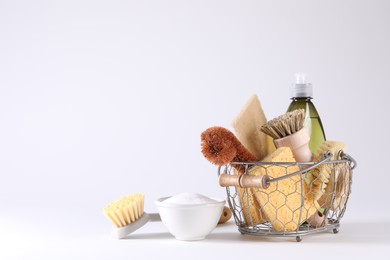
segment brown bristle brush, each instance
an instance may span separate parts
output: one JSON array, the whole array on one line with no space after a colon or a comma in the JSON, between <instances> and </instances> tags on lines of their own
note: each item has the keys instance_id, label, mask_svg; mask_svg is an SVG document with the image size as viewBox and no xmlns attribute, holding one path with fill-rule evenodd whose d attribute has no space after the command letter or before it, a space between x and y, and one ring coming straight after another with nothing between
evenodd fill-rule
<instances>
[{"instance_id":1,"label":"brown bristle brush","mask_svg":"<svg viewBox=\"0 0 390 260\"><path fill-rule=\"evenodd\" d=\"M308 145L310 139L309 135L304 127L305 111L302 109L298 109L280 116L269 121L264 125L262 126L260 130L274 139L274 143L277 148L282 147L290 147L297 162L307 162L312 161L313 154L311 152Z\"/></svg>"},{"instance_id":2,"label":"brown bristle brush","mask_svg":"<svg viewBox=\"0 0 390 260\"><path fill-rule=\"evenodd\" d=\"M254 162L258 159L246 149L235 136L232 132L223 127L215 126L216 127L211 127L204 131L201 135L201 144L202 152L206 159L212 163L219 166L225 165L231 162Z\"/></svg>"}]
</instances>

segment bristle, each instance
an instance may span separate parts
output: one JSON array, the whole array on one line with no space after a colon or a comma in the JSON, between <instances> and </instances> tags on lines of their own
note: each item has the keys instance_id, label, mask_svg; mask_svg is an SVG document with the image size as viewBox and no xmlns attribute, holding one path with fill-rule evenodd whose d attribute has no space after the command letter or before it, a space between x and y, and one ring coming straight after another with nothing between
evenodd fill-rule
<instances>
[{"instance_id":1,"label":"bristle","mask_svg":"<svg viewBox=\"0 0 390 260\"><path fill-rule=\"evenodd\" d=\"M248 162L257 161L257 158L253 155L244 147L233 133L227 129L222 127L215 126L207 129L201 134L201 151L205 158L212 163L220 166L224 165L233 161L242 162Z\"/></svg>"},{"instance_id":2,"label":"bristle","mask_svg":"<svg viewBox=\"0 0 390 260\"><path fill-rule=\"evenodd\" d=\"M118 216L116 211L115 210L111 210L110 213L110 214L114 219L117 227L119 227L123 224L122 223L119 216Z\"/></svg>"},{"instance_id":3,"label":"bristle","mask_svg":"<svg viewBox=\"0 0 390 260\"><path fill-rule=\"evenodd\" d=\"M119 227L120 225L119 219L118 221L113 215L112 212L105 211L104 213L106 216L107 217L108 217L115 226Z\"/></svg>"},{"instance_id":4,"label":"bristle","mask_svg":"<svg viewBox=\"0 0 390 260\"><path fill-rule=\"evenodd\" d=\"M135 204L133 204L133 207L135 218L138 219L139 214L137 205Z\"/></svg>"},{"instance_id":5,"label":"bristle","mask_svg":"<svg viewBox=\"0 0 390 260\"><path fill-rule=\"evenodd\" d=\"M336 160L339 159L338 156L338 152L341 150L345 151L346 147L344 143L340 142L332 141L326 141L324 142L323 142L314 155L314 159L315 161L319 161L324 154L328 152L331 152L332 154L332 160Z\"/></svg>"},{"instance_id":6,"label":"bristle","mask_svg":"<svg viewBox=\"0 0 390 260\"><path fill-rule=\"evenodd\" d=\"M122 210L126 223L131 223L130 216L129 217L128 207L124 207L123 209L122 207Z\"/></svg>"},{"instance_id":7,"label":"bristle","mask_svg":"<svg viewBox=\"0 0 390 260\"><path fill-rule=\"evenodd\" d=\"M135 208L134 204L130 204L132 205L129 205L129 210L131 211L128 211L132 213L130 213L131 219L130 217L131 222L133 222L138 218Z\"/></svg>"},{"instance_id":8,"label":"bristle","mask_svg":"<svg viewBox=\"0 0 390 260\"><path fill-rule=\"evenodd\" d=\"M302 129L304 124L304 117L305 111L302 109L299 109L292 111L271 120L261 127L261 131L270 136L274 139L279 139L290 135Z\"/></svg>"},{"instance_id":9,"label":"bristle","mask_svg":"<svg viewBox=\"0 0 390 260\"><path fill-rule=\"evenodd\" d=\"M126 224L125 220L124 219L122 209L120 209L122 208L118 209L117 208L116 213L120 220L121 226L125 226Z\"/></svg>"},{"instance_id":10,"label":"bristle","mask_svg":"<svg viewBox=\"0 0 390 260\"><path fill-rule=\"evenodd\" d=\"M132 194L130 195L126 195L115 201L106 206L103 210L104 214L116 227L122 227L127 225L135 221L140 218L143 214L144 202L144 194Z\"/></svg>"}]
</instances>

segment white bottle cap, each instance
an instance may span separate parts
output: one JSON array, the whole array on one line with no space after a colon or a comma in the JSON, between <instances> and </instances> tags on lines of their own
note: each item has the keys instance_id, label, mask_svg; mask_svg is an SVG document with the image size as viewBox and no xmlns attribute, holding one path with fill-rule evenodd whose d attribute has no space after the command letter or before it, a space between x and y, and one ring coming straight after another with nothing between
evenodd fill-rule
<instances>
[{"instance_id":1,"label":"white bottle cap","mask_svg":"<svg viewBox=\"0 0 390 260\"><path fill-rule=\"evenodd\" d=\"M312 84L306 82L306 74L302 73L296 73L295 76L295 83L292 84L291 91L291 96L294 97L312 97L313 95L313 93Z\"/></svg>"}]
</instances>

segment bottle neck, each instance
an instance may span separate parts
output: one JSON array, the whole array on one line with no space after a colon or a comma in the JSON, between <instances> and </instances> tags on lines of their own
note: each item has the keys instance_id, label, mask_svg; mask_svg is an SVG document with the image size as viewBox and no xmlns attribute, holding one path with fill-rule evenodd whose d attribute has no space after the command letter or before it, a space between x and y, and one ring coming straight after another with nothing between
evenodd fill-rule
<instances>
[{"instance_id":1,"label":"bottle neck","mask_svg":"<svg viewBox=\"0 0 390 260\"><path fill-rule=\"evenodd\" d=\"M303 102L311 102L312 97L292 97L291 99L292 101Z\"/></svg>"}]
</instances>

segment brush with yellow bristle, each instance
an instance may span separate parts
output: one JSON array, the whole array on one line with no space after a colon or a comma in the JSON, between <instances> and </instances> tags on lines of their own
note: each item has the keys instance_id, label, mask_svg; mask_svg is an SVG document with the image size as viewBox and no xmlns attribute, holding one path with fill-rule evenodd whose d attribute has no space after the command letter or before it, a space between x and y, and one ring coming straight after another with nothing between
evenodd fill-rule
<instances>
[{"instance_id":1,"label":"brush with yellow bristle","mask_svg":"<svg viewBox=\"0 0 390 260\"><path fill-rule=\"evenodd\" d=\"M327 164L323 164L318 167L312 170L310 178L311 180L310 184L307 188L306 193L309 196L313 196L314 200L320 200L326 194L330 193L334 188L334 182L338 176L334 176L335 178L331 178L332 171ZM317 162L321 160L322 156L327 153L331 153L332 155L331 160L337 160L339 156L339 151L345 151L346 147L344 143L340 142L332 141L326 141L321 144L319 148L316 152L313 157L313 161ZM327 202L323 201L326 199L322 199L322 203L319 201L319 205L328 207L330 202L326 198ZM327 195L324 197L333 197L328 195Z\"/></svg>"},{"instance_id":2,"label":"brush with yellow bristle","mask_svg":"<svg viewBox=\"0 0 390 260\"><path fill-rule=\"evenodd\" d=\"M305 190L306 196L318 202L319 206L317 213L310 217L308 221L311 226L318 227L324 226L327 222L326 214L322 214L330 209L335 210L344 208L349 192L350 172L345 167L341 167L337 164L332 170L331 165L323 164L313 169L309 173L308 178L309 184L305 186ZM313 156L313 161L317 162L321 160L325 154L331 154L330 160L340 160L340 152L346 150L345 144L341 142L331 141L324 141Z\"/></svg>"},{"instance_id":3,"label":"brush with yellow bristle","mask_svg":"<svg viewBox=\"0 0 390 260\"><path fill-rule=\"evenodd\" d=\"M149 220L153 221L158 221L158 216L150 216L155 214L148 214L144 212L144 195L137 193L124 196L106 206L103 210L104 215L111 221L114 226L113 233L114 236L120 239L135 231L147 223Z\"/></svg>"},{"instance_id":4,"label":"brush with yellow bristle","mask_svg":"<svg viewBox=\"0 0 390 260\"><path fill-rule=\"evenodd\" d=\"M347 194L349 190L348 182L349 178L349 171L343 171L343 168L340 168L341 165L336 165L334 169L328 165L324 164L319 167L317 172L320 178L328 178L327 184L322 186L321 191L318 195L319 195L318 202L322 208L335 210L339 207L343 207L344 202L343 201ZM314 156L314 160L318 160L322 155L328 152L332 154L331 160L340 160L340 151L346 152L346 146L343 142L329 141L325 141L320 147ZM312 172L313 176L315 177L315 172Z\"/></svg>"}]
</instances>

